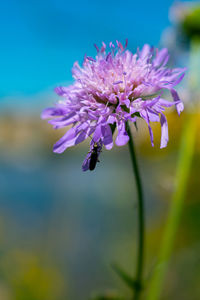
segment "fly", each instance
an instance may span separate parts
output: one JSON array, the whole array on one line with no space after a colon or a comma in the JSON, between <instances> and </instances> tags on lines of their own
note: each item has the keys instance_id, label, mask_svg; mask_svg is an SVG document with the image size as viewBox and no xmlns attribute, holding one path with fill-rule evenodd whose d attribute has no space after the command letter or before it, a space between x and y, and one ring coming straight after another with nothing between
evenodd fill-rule
<instances>
[{"instance_id":1,"label":"fly","mask_svg":"<svg viewBox=\"0 0 200 300\"><path fill-rule=\"evenodd\" d=\"M99 161L98 159L99 153L101 151L101 147L96 143L94 143L93 147L90 153L91 153L89 162L89 170L91 171L95 169L97 161L98 163Z\"/></svg>"},{"instance_id":2,"label":"fly","mask_svg":"<svg viewBox=\"0 0 200 300\"><path fill-rule=\"evenodd\" d=\"M92 142L90 146L90 150L87 155L83 163L82 168L83 171L87 171L88 170L93 171L95 168L98 161L99 163L99 159L98 159L101 152L102 146L102 141L94 142L92 139Z\"/></svg>"}]
</instances>

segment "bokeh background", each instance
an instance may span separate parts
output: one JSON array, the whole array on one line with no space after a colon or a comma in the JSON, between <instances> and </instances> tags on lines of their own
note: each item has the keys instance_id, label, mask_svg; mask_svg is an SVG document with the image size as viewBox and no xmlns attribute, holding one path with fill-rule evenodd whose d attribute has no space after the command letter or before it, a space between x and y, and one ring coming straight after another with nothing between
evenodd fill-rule
<instances>
[{"instance_id":1,"label":"bokeh background","mask_svg":"<svg viewBox=\"0 0 200 300\"><path fill-rule=\"evenodd\" d=\"M191 2L180 2L176 9L173 1L129 1L100 1L28 0L6 0L0 4L0 69L0 234L0 300L86 300L106 290L110 293L118 293L129 297L130 293L111 268L111 263L118 261L131 275L135 270L137 206L136 208L136 190L127 147L116 147L111 151L103 150L100 163L94 172L82 173L81 168L82 162L88 150L89 141L60 155L52 154L52 145L62 136L63 131L54 131L48 123L40 119L41 112L46 106L50 106L58 99L53 90L57 85L67 85L72 82L71 69L74 61L82 62L85 53L91 56L95 55L93 44L118 40L124 42L127 37L129 41L128 49L134 51L146 42L157 47L168 46L171 56L170 64L191 68L191 50L188 39L181 36L177 23L184 13L183 6L190 6ZM195 96L189 89L190 76L188 72L178 91L186 103L186 111L179 117L172 109L168 113L170 140L168 148L159 150L160 126L154 126L156 146L152 149L146 126L141 122L138 133L133 130L145 192L145 204L147 223L146 278L150 277L156 262L164 226L174 187L177 160L182 129L188 114L195 110L195 117L200 120L198 110L200 98L196 87ZM185 203L173 253L161 300L176 299L189 300L200 300L200 195L199 191L200 147L198 135L197 138ZM195 60L200 62L200 53ZM197 130L199 136L200 121ZM148 299L148 292L144 299Z\"/></svg>"}]
</instances>

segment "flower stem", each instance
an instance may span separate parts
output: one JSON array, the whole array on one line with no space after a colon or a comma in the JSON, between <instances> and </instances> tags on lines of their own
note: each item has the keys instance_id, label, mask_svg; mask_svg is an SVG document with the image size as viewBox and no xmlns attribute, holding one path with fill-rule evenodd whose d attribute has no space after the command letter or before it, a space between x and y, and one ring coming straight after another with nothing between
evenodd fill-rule
<instances>
[{"instance_id":1,"label":"flower stem","mask_svg":"<svg viewBox=\"0 0 200 300\"><path fill-rule=\"evenodd\" d=\"M144 217L144 203L143 196L142 185L135 153L133 141L130 128L128 122L127 125L127 132L129 136L129 150L131 158L133 170L135 175L136 184L138 197L138 246L136 272L135 279L135 283L136 283L133 288L134 290L134 295L133 299L136 300L140 298L142 286L143 264L144 266L144 238L145 234Z\"/></svg>"}]
</instances>

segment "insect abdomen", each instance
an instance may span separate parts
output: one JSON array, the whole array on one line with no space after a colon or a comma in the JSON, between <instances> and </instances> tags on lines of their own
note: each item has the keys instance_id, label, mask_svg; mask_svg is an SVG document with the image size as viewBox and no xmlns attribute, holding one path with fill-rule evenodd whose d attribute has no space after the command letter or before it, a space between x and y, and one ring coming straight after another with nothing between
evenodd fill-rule
<instances>
[{"instance_id":1,"label":"insect abdomen","mask_svg":"<svg viewBox=\"0 0 200 300\"><path fill-rule=\"evenodd\" d=\"M89 169L90 171L94 170L98 159L98 155L95 151L94 153L92 153L90 158Z\"/></svg>"}]
</instances>

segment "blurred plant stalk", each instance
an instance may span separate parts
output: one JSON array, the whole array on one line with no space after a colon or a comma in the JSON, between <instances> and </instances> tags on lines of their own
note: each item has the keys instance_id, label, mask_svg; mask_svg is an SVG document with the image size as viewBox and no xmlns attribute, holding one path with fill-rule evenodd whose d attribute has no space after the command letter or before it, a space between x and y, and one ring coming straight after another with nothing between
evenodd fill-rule
<instances>
[{"instance_id":1,"label":"blurred plant stalk","mask_svg":"<svg viewBox=\"0 0 200 300\"><path fill-rule=\"evenodd\" d=\"M189 107L187 113L187 117L184 126L181 139L180 149L176 174L176 180L175 191L172 197L171 201L171 205L167 219L159 256L157 266L155 270L149 285L148 296L148 300L159 300L161 296L163 286L168 267L168 264L171 257L174 244L175 238L180 220L186 194L187 187L194 151L196 131L197 128L198 114L193 113L193 109ZM199 70L197 70L195 63L197 56L200 62L200 40L195 38L191 41L190 54L190 73L188 83L190 90L190 94L192 98L192 92L196 92L197 86L200 90L199 77Z\"/></svg>"},{"instance_id":2,"label":"blurred plant stalk","mask_svg":"<svg viewBox=\"0 0 200 300\"><path fill-rule=\"evenodd\" d=\"M179 158L177 169L176 180L176 189L172 197L170 210L167 221L158 261L158 264L151 281L149 290L148 295L148 300L156 300L160 299L163 284L168 267L168 265L172 252L175 238L180 219L185 197L187 186L188 179L190 174L190 169L194 150L196 127L196 115L190 114L189 113L182 136Z\"/></svg>"}]
</instances>

